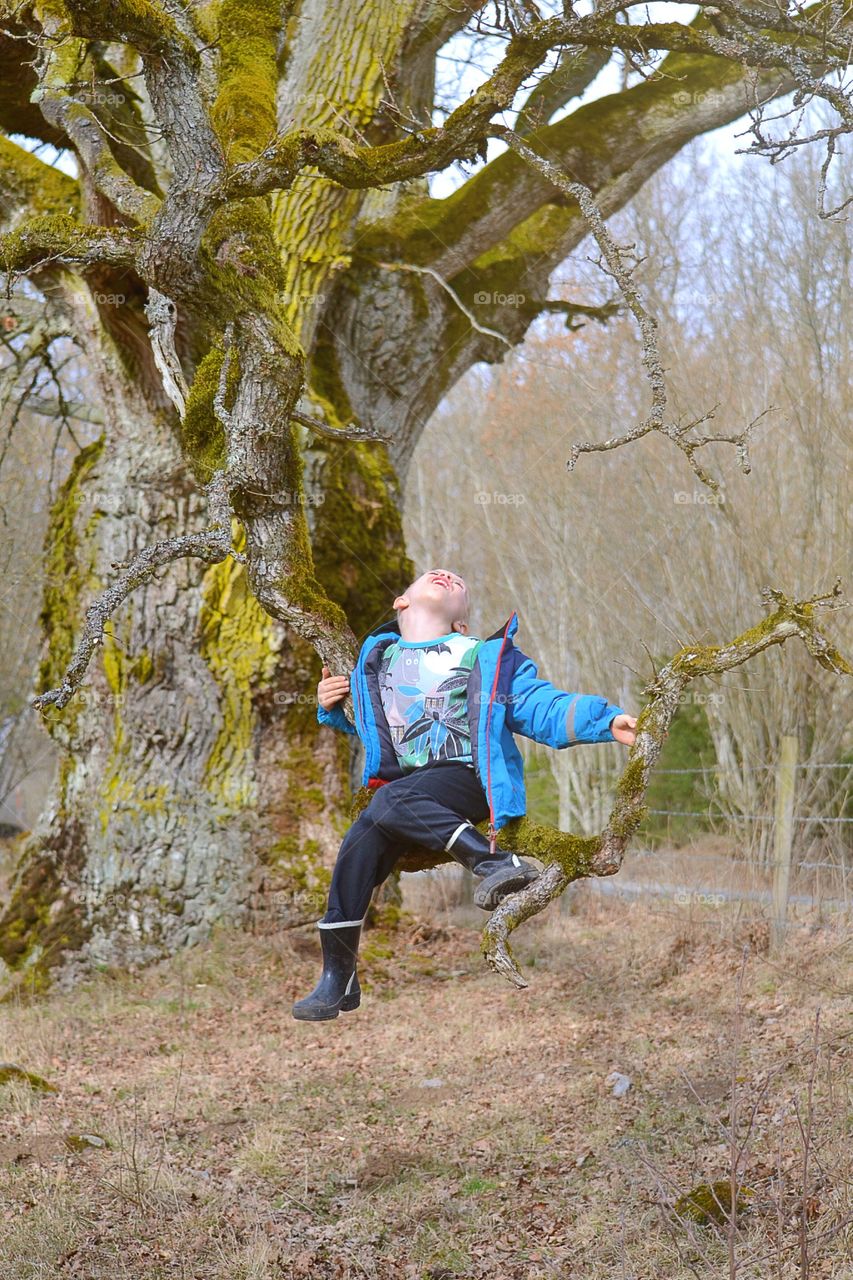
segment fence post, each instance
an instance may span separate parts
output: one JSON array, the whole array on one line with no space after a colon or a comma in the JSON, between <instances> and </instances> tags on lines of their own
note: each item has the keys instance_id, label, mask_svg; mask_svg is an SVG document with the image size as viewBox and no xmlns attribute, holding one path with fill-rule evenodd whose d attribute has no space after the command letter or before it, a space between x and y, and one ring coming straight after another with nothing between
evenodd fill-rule
<instances>
[{"instance_id":1,"label":"fence post","mask_svg":"<svg viewBox=\"0 0 853 1280\"><path fill-rule=\"evenodd\" d=\"M778 951L784 945L787 923L787 914L792 852L795 785L798 741L796 736L784 735L781 740L781 747L776 778L774 837L773 914L771 926L771 951Z\"/></svg>"}]
</instances>

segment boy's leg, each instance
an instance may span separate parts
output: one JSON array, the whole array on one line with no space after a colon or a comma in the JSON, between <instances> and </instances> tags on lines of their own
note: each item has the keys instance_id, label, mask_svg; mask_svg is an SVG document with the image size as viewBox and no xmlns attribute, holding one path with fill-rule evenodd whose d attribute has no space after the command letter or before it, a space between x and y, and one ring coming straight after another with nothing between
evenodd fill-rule
<instances>
[{"instance_id":1,"label":"boy's leg","mask_svg":"<svg viewBox=\"0 0 853 1280\"><path fill-rule=\"evenodd\" d=\"M396 843L405 840L436 852L445 851L483 880L473 895L475 903L485 910L493 910L503 898L539 877L538 869L505 850L491 856L489 841L473 825L488 816L488 806L480 783L473 769L455 761L423 767L379 789L366 812L372 812L376 826L386 832Z\"/></svg>"},{"instance_id":2,"label":"boy's leg","mask_svg":"<svg viewBox=\"0 0 853 1280\"><path fill-rule=\"evenodd\" d=\"M437 852L444 851L460 830L488 817L488 806L480 783L473 769L461 763L445 762L423 767L378 789L365 812L372 815L375 825L398 845L403 841Z\"/></svg>"},{"instance_id":3,"label":"boy's leg","mask_svg":"<svg viewBox=\"0 0 853 1280\"><path fill-rule=\"evenodd\" d=\"M344 836L333 871L325 915L319 923L319 927L347 924L351 925L363 923L374 887L388 877L396 859L396 842L390 834L376 823L373 811L375 796L370 805L353 824Z\"/></svg>"},{"instance_id":4,"label":"boy's leg","mask_svg":"<svg viewBox=\"0 0 853 1280\"><path fill-rule=\"evenodd\" d=\"M326 913L318 923L323 955L323 971L317 986L308 996L294 1004L292 1014L297 1020L318 1021L336 1018L340 1011L351 1011L360 1005L360 991L356 968L361 929L373 889L380 875L387 876L396 857L388 837L365 812L356 820L343 839L333 873Z\"/></svg>"},{"instance_id":5,"label":"boy's leg","mask_svg":"<svg viewBox=\"0 0 853 1280\"><path fill-rule=\"evenodd\" d=\"M343 839L332 875L326 912L318 927L363 923L373 890L386 880L397 861L402 840L436 851L444 851L448 843L473 829L471 821L480 821L488 815L488 806L475 772L460 763L428 767L386 784L379 789Z\"/></svg>"}]
</instances>

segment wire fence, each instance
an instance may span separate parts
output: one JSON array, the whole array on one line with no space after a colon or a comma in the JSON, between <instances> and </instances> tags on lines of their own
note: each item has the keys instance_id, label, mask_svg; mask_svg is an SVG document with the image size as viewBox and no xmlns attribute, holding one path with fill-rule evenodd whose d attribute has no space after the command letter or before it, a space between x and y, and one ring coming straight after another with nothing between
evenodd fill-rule
<instances>
[{"instance_id":1,"label":"wire fence","mask_svg":"<svg viewBox=\"0 0 853 1280\"><path fill-rule=\"evenodd\" d=\"M714 802L710 800L708 809L674 809L650 807L646 811L649 815L682 818L699 818L723 823L750 822L774 823L777 819L775 814L758 814L734 812L730 810L713 812L710 806ZM656 768L652 774L652 779L664 775L693 775L714 776L734 774L741 777L749 773L766 772L778 774L779 766L772 764L756 764L739 769L704 766L685 768ZM853 826L853 817L837 815L825 815L817 814L801 815L793 814L791 820L800 825L825 824L831 826ZM850 775L853 783L853 762L827 762L823 763L798 763L794 765L794 773L817 770L843 770ZM591 778L612 779L613 775L600 771L594 771L587 776ZM816 864L812 866L823 865L835 867L836 863Z\"/></svg>"},{"instance_id":2,"label":"wire fence","mask_svg":"<svg viewBox=\"0 0 853 1280\"><path fill-rule=\"evenodd\" d=\"M664 775L707 779L735 777L744 783L744 796L766 797L768 813L762 803L753 811L740 812L730 795L709 796L706 808L650 805L645 811L649 817L668 820L646 833L653 847L631 847L620 876L589 882L590 891L642 900L653 910L670 898L676 911L687 905L731 903L739 924L769 922L775 947L783 943L791 907L853 913L853 839L853 816L849 816L853 785L853 760L816 762L796 760L797 741L791 734L781 739L779 760L775 763L654 768L649 783ZM702 848L701 836L730 834L747 850ZM614 781L613 771L592 770L588 778ZM760 915L744 913L741 903L770 907ZM808 806L806 812L796 813L797 795ZM809 778L812 783L804 795L801 786ZM833 812L813 812L814 804ZM798 844L803 856L794 856ZM671 820L679 825L673 832Z\"/></svg>"}]
</instances>

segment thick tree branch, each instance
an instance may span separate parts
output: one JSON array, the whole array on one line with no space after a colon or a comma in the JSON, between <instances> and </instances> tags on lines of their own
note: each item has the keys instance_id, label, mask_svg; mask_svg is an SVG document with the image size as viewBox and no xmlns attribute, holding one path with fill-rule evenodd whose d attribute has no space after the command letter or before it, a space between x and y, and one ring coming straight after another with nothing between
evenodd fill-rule
<instances>
[{"instance_id":1,"label":"thick tree branch","mask_svg":"<svg viewBox=\"0 0 853 1280\"><path fill-rule=\"evenodd\" d=\"M7 273L33 272L52 264L83 266L104 265L129 269L135 266L140 240L132 230L119 227L101 227L81 224L71 217L56 214L29 218L12 232L0 237L0 264Z\"/></svg>"},{"instance_id":2,"label":"thick tree branch","mask_svg":"<svg viewBox=\"0 0 853 1280\"><path fill-rule=\"evenodd\" d=\"M739 61L719 56L677 52L664 59L649 78L631 88L579 106L570 116L536 131L536 148L598 194L604 186L630 183L634 190L665 159L692 137L743 116L765 98L773 99L797 87L797 80L778 57L775 69L754 71L751 76ZM524 223L554 200L553 190L511 152L496 157L447 199L426 198L407 206L404 219L368 231L364 243L398 241L397 258L432 266L449 280L484 254L501 255L500 245L519 230L520 240L547 252L560 219L548 220L546 244L541 244L540 231L521 231ZM814 28L829 11L824 3L807 10L801 20ZM685 30L705 35L714 28L702 10ZM848 32L849 20L837 39L841 42Z\"/></svg>"},{"instance_id":3,"label":"thick tree branch","mask_svg":"<svg viewBox=\"0 0 853 1280\"><path fill-rule=\"evenodd\" d=\"M474 94L452 112L443 126L416 131L404 140L373 147L356 144L334 130L298 130L275 140L258 158L237 166L229 175L226 188L231 197L262 195L289 187L301 169L310 166L349 189L362 189L418 177L479 153L494 113L511 107L516 92L552 49L565 44L609 50L619 49L645 56L654 49L719 57L750 66L773 69L782 65L780 51L772 40L741 40L720 36L709 24L645 23L636 27L618 23L610 16L597 13L583 17L552 18L532 25L510 41L505 56L495 71ZM832 50L831 65L845 66L845 49ZM826 41L821 51L822 64L827 62Z\"/></svg>"},{"instance_id":4,"label":"thick tree branch","mask_svg":"<svg viewBox=\"0 0 853 1280\"><path fill-rule=\"evenodd\" d=\"M64 35L61 22L49 10L41 15L44 34L39 43L39 85L33 96L49 124L66 136L76 149L82 163L96 189L128 220L141 225L155 215L160 202L156 196L137 185L115 158L110 141L95 112L76 95L71 86L78 79L86 61L87 51L84 42Z\"/></svg>"}]
</instances>

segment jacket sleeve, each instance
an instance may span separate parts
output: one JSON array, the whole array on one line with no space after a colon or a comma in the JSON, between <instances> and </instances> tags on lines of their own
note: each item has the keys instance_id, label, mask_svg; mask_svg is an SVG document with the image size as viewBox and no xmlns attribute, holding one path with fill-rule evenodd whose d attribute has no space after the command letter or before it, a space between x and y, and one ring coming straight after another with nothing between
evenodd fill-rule
<instances>
[{"instance_id":1,"label":"jacket sleeve","mask_svg":"<svg viewBox=\"0 0 853 1280\"><path fill-rule=\"evenodd\" d=\"M347 718L342 708L338 704L328 711L318 704L317 719L320 724L329 726L352 735L357 734L357 729Z\"/></svg>"},{"instance_id":2,"label":"jacket sleeve","mask_svg":"<svg viewBox=\"0 0 853 1280\"><path fill-rule=\"evenodd\" d=\"M624 713L622 708L601 696L561 691L547 681L538 677L535 663L519 650L514 649L515 664L506 716L508 729L544 745L560 749L580 743L595 743L615 741L610 726L614 716Z\"/></svg>"}]
</instances>

